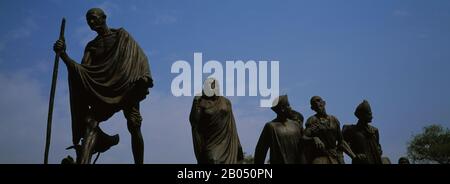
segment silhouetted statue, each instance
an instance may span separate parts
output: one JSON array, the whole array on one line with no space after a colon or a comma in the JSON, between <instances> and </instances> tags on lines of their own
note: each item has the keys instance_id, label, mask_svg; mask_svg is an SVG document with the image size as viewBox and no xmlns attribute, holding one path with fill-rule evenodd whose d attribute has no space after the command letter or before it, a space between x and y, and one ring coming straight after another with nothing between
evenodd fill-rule
<instances>
[{"instance_id":1,"label":"silhouetted statue","mask_svg":"<svg viewBox=\"0 0 450 184\"><path fill-rule=\"evenodd\" d=\"M255 151L255 164L264 164L267 152L270 148L270 164L298 164L305 163L301 145L303 116L299 113L292 110L289 103L287 94L276 99L278 102L276 106L272 107L272 109L278 116L270 122L266 123L258 141Z\"/></svg>"},{"instance_id":2,"label":"silhouetted statue","mask_svg":"<svg viewBox=\"0 0 450 184\"><path fill-rule=\"evenodd\" d=\"M352 164L382 164L382 151L381 146L379 143L379 132L377 128L368 124L372 122L372 113L370 105L368 101L364 100L363 102L358 105L354 113L354 114L358 119L357 125L344 125L342 130L344 139L350 146L353 152L357 155L359 159L352 160Z\"/></svg>"},{"instance_id":3,"label":"silhouetted statue","mask_svg":"<svg viewBox=\"0 0 450 184\"><path fill-rule=\"evenodd\" d=\"M153 81L151 75L147 57L137 43L126 30L122 28L116 29L109 28L106 23L106 14L100 8L92 8L86 14L86 20L90 28L99 35L87 44L81 64L78 64L67 55L65 41L59 39L54 45L55 52L59 53L66 65L68 70L72 121L73 147L79 149L80 155L77 156L77 163L86 164L91 162L92 153L106 151L110 147L118 143L118 136L110 136L102 132L99 127L99 123L108 119L118 111L123 110L124 115L127 120L128 129L131 134L132 147L135 164L143 164L144 144L140 128L142 120L140 113L139 106L140 101L144 99L149 92L149 88L153 87ZM82 146L78 145L82 138Z\"/></svg>"},{"instance_id":4,"label":"silhouetted statue","mask_svg":"<svg viewBox=\"0 0 450 184\"><path fill-rule=\"evenodd\" d=\"M400 159L399 157L398 164L410 164L410 163L409 159L405 157L401 157Z\"/></svg>"},{"instance_id":5,"label":"silhouetted statue","mask_svg":"<svg viewBox=\"0 0 450 184\"><path fill-rule=\"evenodd\" d=\"M344 161L342 152L344 152L352 158L352 159L356 157L348 145L343 139L340 127L340 123L336 117L327 114L325 107L326 103L320 96L315 96L310 99L311 109L317 113L310 117L307 121L305 125L305 132L304 139L313 145L313 149L307 150L308 159L309 159L308 163L317 164L344 164Z\"/></svg>"},{"instance_id":6,"label":"silhouetted statue","mask_svg":"<svg viewBox=\"0 0 450 184\"><path fill-rule=\"evenodd\" d=\"M242 161L244 156L237 131L231 103L228 99L222 96L218 93L219 85L218 81L212 78L208 78L204 83L204 87L202 91L202 95L194 97L192 108L190 114L190 121L192 129L192 132L194 151L198 164L236 164Z\"/></svg>"}]
</instances>

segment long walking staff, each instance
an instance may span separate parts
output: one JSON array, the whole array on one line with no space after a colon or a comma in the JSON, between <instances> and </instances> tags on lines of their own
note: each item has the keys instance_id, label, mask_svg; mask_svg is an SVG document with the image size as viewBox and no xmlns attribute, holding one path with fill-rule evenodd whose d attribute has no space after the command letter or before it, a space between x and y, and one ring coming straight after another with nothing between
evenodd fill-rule
<instances>
[{"instance_id":1,"label":"long walking staff","mask_svg":"<svg viewBox=\"0 0 450 184\"><path fill-rule=\"evenodd\" d=\"M50 95L49 103L48 118L47 125L46 138L45 153L44 160L44 164L48 164L48 157L50 145L51 136L52 118L54 102L55 91L57 79L58 71L58 67L60 55L60 53L56 53L54 61L54 65L53 72L51 88ZM62 21L60 31L59 39L64 39L65 23L65 18L63 18Z\"/></svg>"}]
</instances>

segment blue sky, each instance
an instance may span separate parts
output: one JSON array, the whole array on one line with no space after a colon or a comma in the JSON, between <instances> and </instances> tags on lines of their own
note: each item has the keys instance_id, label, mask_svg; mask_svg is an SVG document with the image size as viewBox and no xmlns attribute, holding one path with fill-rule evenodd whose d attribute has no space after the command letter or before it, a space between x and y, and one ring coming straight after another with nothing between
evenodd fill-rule
<instances>
[{"instance_id":1,"label":"blue sky","mask_svg":"<svg viewBox=\"0 0 450 184\"><path fill-rule=\"evenodd\" d=\"M450 127L450 71L450 1L401 0L291 1L143 1L75 1L49 0L36 3L21 0L0 2L0 85L0 148L0 163L42 163L44 150L48 100L54 56L52 45L58 36L61 17L66 17L66 41L68 54L76 60L80 61L85 44L96 35L85 24L85 12L92 7L101 7L107 12L109 27L122 27L132 34L149 57L155 85L149 98L141 103L144 121L142 127L145 143L145 163L195 163L188 119L192 97L172 97L169 86L176 74L170 73L170 66L177 60L185 60L193 64L193 52L203 52L203 61L212 60L280 60L280 83L281 93L287 93L293 107L307 117L313 114L309 107L310 96L319 95L326 99L328 112L338 117L342 124L354 123L356 119L353 114L355 108L364 98L370 101L374 115L373 125L379 128L384 155L396 162L399 157L405 155L407 141L424 126L435 123ZM251 97L231 97L240 138L245 152L253 154L257 140L265 122L270 121L275 115L270 109L258 107L260 98ZM57 163L64 157L74 152L65 150L71 143L69 104L66 68L61 64L56 94L50 163ZM121 137L120 144L101 156L98 163L133 163L130 140L123 115L119 113L111 119L101 125L109 134L118 133Z\"/></svg>"}]
</instances>

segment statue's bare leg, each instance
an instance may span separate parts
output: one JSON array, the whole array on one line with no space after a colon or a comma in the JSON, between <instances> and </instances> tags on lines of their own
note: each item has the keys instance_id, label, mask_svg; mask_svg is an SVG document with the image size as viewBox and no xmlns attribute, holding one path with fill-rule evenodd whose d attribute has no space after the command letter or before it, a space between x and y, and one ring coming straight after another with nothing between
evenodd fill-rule
<instances>
[{"instance_id":1,"label":"statue's bare leg","mask_svg":"<svg viewBox=\"0 0 450 184\"><path fill-rule=\"evenodd\" d=\"M132 151L133 153L135 164L143 164L144 156L144 142L141 131L141 126L142 118L140 114L139 107L139 103L134 104L123 109L124 115L126 117L127 121L127 126L131 136Z\"/></svg>"},{"instance_id":2,"label":"statue's bare leg","mask_svg":"<svg viewBox=\"0 0 450 184\"><path fill-rule=\"evenodd\" d=\"M97 137L97 133L98 121L95 120L89 117L86 120L87 125L86 128L85 136L82 142L81 158L80 163L81 164L90 164L91 162L91 160L93 149L95 145Z\"/></svg>"},{"instance_id":3,"label":"statue's bare leg","mask_svg":"<svg viewBox=\"0 0 450 184\"><path fill-rule=\"evenodd\" d=\"M134 158L135 164L143 164L144 152L144 143L142 135L140 128L133 129L135 130L130 131L131 135L132 150Z\"/></svg>"}]
</instances>

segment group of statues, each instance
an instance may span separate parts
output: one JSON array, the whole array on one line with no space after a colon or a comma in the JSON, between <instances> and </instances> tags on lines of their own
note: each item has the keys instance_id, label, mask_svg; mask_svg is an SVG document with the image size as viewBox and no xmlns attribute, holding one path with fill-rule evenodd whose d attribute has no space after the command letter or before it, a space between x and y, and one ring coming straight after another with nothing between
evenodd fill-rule
<instances>
[{"instance_id":1,"label":"group of statues","mask_svg":"<svg viewBox=\"0 0 450 184\"><path fill-rule=\"evenodd\" d=\"M355 109L355 115L358 119L357 125L344 125L342 132L339 120L335 116L327 114L325 107L326 103L321 97L315 96L310 99L311 108L316 114L308 118L303 129L303 115L291 108L287 94L275 99L276 105L271 108L276 114L276 118L265 124L255 149L254 164L264 164L268 150L270 150L270 156L269 163L274 164L344 164L344 152L351 158L353 164L382 164L382 151L379 141L378 129L368 124L372 121L372 114L370 104L365 100ZM203 92L202 96L195 97L192 108L190 118L195 153L198 163L217 164L233 164L240 163L244 157L237 132L230 101L223 96L205 95ZM205 84L218 84L214 79L208 79Z\"/></svg>"},{"instance_id":2,"label":"group of statues","mask_svg":"<svg viewBox=\"0 0 450 184\"><path fill-rule=\"evenodd\" d=\"M357 123L352 125L344 125L342 129L339 121L335 116L327 114L325 101L320 96L315 96L310 99L311 109L317 113L308 118L303 128L304 116L291 108L287 95L277 97L272 108L276 115L276 118L265 124L255 149L254 164L264 164L267 154L270 150L269 164L344 164L344 152L352 159L352 164L392 164L388 157L382 157L382 150L379 140L379 133L377 128L369 124L373 121L371 107L368 101L364 100L357 106L354 114L358 119ZM205 82L202 94L195 97L190 114L190 118L195 155L199 164L235 164L242 163L244 156L237 131L232 109L231 102L225 97L218 95L218 81L209 77ZM398 164L409 164L409 160L405 157L400 157Z\"/></svg>"},{"instance_id":3,"label":"group of statues","mask_svg":"<svg viewBox=\"0 0 450 184\"><path fill-rule=\"evenodd\" d=\"M86 14L86 19L90 28L99 35L87 44L81 63L77 63L68 56L64 39L59 39L54 45L54 51L59 54L67 67L69 83L73 146L68 147L76 150L76 160L65 159L64 163L90 164L93 154L104 152L119 142L119 135L108 135L100 129L99 123L107 120L118 111L123 111L131 137L133 157L136 164L142 164L144 159L144 143L141 131L141 125L142 119L139 108L139 104L149 93L149 88L153 88L153 82L147 57L137 43L125 29L113 29L108 27L106 23L106 14L100 8L92 8ZM270 150L270 164L344 164L343 153L345 152L352 159L352 163L375 164L382 164L382 151L379 141L379 134L378 129L370 125L372 114L369 103L365 100L356 108L355 115L359 121L354 125L344 125L342 129L339 120L334 116L327 114L325 107L326 103L321 97L315 96L310 99L311 109L317 113L307 119L303 128L303 115L291 108L287 95L278 97L272 109L276 114L276 118L265 124L255 149L254 162L258 164L264 164L268 150ZM243 150L239 139L231 103L226 97L221 96L216 94L219 84L214 78L206 79L202 93L194 98L189 118L192 130L194 153L199 164L239 164L244 158Z\"/></svg>"},{"instance_id":4,"label":"group of statues","mask_svg":"<svg viewBox=\"0 0 450 184\"><path fill-rule=\"evenodd\" d=\"M317 96L312 97L310 101L311 109L317 113L308 118L303 129L303 118L294 119L296 118L288 119L298 113L292 110L289 104L287 95L281 96L277 106L272 108L277 115L275 119L265 125L262 133L255 150L255 163L264 163L264 159L268 148L270 148L270 163L281 164L344 164L344 158L343 153L345 153L352 159L352 163L357 164L382 164L381 158L382 154L381 147L379 143L378 129L368 124L372 121L372 113L368 101L363 101L356 109L355 114L359 119L356 125L345 125L341 131L339 120L335 116L327 114L325 107L326 103L321 97Z\"/></svg>"},{"instance_id":5,"label":"group of statues","mask_svg":"<svg viewBox=\"0 0 450 184\"><path fill-rule=\"evenodd\" d=\"M265 124L255 149L254 164L265 164L267 152L270 150L269 164L344 164L344 152L352 159L352 164L390 164L390 160L386 157L382 157L382 150L379 141L379 134L378 129L370 125L372 121L372 112L369 102L365 100L357 106L354 113L359 121L353 125L344 125L341 132L339 120L335 116L327 114L325 107L326 103L321 97L315 96L310 99L311 109L317 113L308 118L303 128L303 115L291 108L287 94L276 99L272 108L276 114L276 118ZM237 164L242 162L243 154L232 111L230 101L223 96L207 95L203 92L202 96L195 97L190 117L195 154L199 164ZM217 83L214 79L207 79L205 85L213 84L212 90ZM399 159L399 164L409 164L409 160L404 157Z\"/></svg>"}]
</instances>

